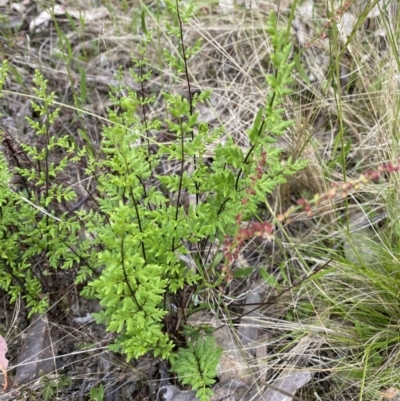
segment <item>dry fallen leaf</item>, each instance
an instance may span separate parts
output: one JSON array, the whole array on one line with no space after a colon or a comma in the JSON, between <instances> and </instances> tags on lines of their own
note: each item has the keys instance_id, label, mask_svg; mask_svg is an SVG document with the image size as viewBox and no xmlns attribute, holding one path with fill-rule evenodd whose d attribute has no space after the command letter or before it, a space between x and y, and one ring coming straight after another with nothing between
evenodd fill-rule
<instances>
[{"instance_id":1,"label":"dry fallen leaf","mask_svg":"<svg viewBox=\"0 0 400 401\"><path fill-rule=\"evenodd\" d=\"M399 399L400 392L399 391L397 388L390 388L380 393L381 397L387 400L395 400L395 401Z\"/></svg>"},{"instance_id":2,"label":"dry fallen leaf","mask_svg":"<svg viewBox=\"0 0 400 401\"><path fill-rule=\"evenodd\" d=\"M339 30L341 37L342 41L346 42L349 36L350 36L357 21L357 18L352 14L348 12L345 12L342 17L338 24Z\"/></svg>"},{"instance_id":3,"label":"dry fallen leaf","mask_svg":"<svg viewBox=\"0 0 400 401\"><path fill-rule=\"evenodd\" d=\"M292 401L293 397L289 396L289 394L294 395L298 389L302 388L306 384L311 380L311 375L310 371L306 370L294 370L290 372L283 372L280 377L276 380L270 388L264 393L263 398L266 401Z\"/></svg>"},{"instance_id":4,"label":"dry fallen leaf","mask_svg":"<svg viewBox=\"0 0 400 401\"><path fill-rule=\"evenodd\" d=\"M100 6L102 7L90 8L85 10L69 9L66 10L68 14L72 16L74 18L78 19L82 18L86 23L97 20L105 18L109 16L109 12L107 8L104 6Z\"/></svg>"},{"instance_id":5,"label":"dry fallen leaf","mask_svg":"<svg viewBox=\"0 0 400 401\"><path fill-rule=\"evenodd\" d=\"M5 339L0 334L0 369L3 373L4 377L4 391L6 391L8 386L8 377L7 373L8 361L5 356L7 352L8 348Z\"/></svg>"},{"instance_id":6,"label":"dry fallen leaf","mask_svg":"<svg viewBox=\"0 0 400 401\"><path fill-rule=\"evenodd\" d=\"M242 344L245 348L255 354L257 346L256 342L259 335L260 321L262 317L259 310L253 305L261 304L263 301L267 287L265 281L262 279L252 284L252 287L247 296L240 325L238 331Z\"/></svg>"},{"instance_id":7,"label":"dry fallen leaf","mask_svg":"<svg viewBox=\"0 0 400 401\"><path fill-rule=\"evenodd\" d=\"M305 47L311 41L314 34L313 29L311 23L314 17L314 2L311 0L307 0L296 9L296 14L293 25L295 29L296 35L300 45Z\"/></svg>"},{"instance_id":8,"label":"dry fallen leaf","mask_svg":"<svg viewBox=\"0 0 400 401\"><path fill-rule=\"evenodd\" d=\"M171 385L168 385L164 386L159 389L157 399L161 401L198 401L198 398L195 397L196 392L192 390L190 390L182 391L175 386Z\"/></svg>"},{"instance_id":9,"label":"dry fallen leaf","mask_svg":"<svg viewBox=\"0 0 400 401\"><path fill-rule=\"evenodd\" d=\"M222 13L234 12L234 0L219 0L219 6Z\"/></svg>"},{"instance_id":10,"label":"dry fallen leaf","mask_svg":"<svg viewBox=\"0 0 400 401\"><path fill-rule=\"evenodd\" d=\"M63 16L67 14L76 19L83 19L87 23L97 20L105 18L109 16L109 12L107 8L103 6L95 8L90 8L85 10L81 10L69 8L59 5L55 5L53 9L43 11L35 18L31 21L29 27L30 31L37 29L40 25L44 24L52 20L53 16Z\"/></svg>"},{"instance_id":11,"label":"dry fallen leaf","mask_svg":"<svg viewBox=\"0 0 400 401\"><path fill-rule=\"evenodd\" d=\"M56 16L65 15L66 10L64 6L59 5L55 5L53 6L55 7L48 11L43 11L35 18L30 22L29 26L29 30L32 31L36 29L41 25L46 23L52 20L53 16L53 14Z\"/></svg>"},{"instance_id":12,"label":"dry fallen leaf","mask_svg":"<svg viewBox=\"0 0 400 401\"><path fill-rule=\"evenodd\" d=\"M26 6L24 4L20 3L12 3L11 6L11 8L20 14L23 14L26 10Z\"/></svg>"},{"instance_id":13,"label":"dry fallen leaf","mask_svg":"<svg viewBox=\"0 0 400 401\"><path fill-rule=\"evenodd\" d=\"M20 354L18 358L18 365L16 369L15 382L19 385L28 383L44 375L48 374L56 369L54 358L58 350L58 342L56 338L51 335L48 323L46 316L33 315L31 325L26 329L25 337L22 345Z\"/></svg>"}]
</instances>

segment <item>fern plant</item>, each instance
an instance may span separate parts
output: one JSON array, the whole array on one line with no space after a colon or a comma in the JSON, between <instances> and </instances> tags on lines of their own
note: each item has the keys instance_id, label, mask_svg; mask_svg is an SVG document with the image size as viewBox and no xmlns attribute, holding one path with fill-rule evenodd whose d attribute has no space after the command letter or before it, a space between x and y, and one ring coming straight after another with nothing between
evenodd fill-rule
<instances>
[{"instance_id":1,"label":"fern plant","mask_svg":"<svg viewBox=\"0 0 400 401\"><path fill-rule=\"evenodd\" d=\"M195 94L187 99L179 95L164 94L165 104L171 118L164 121L169 132L174 133L176 139L167 145L157 144L157 150L150 151L153 139L146 134L151 130L159 130L162 124L159 120L143 121L140 112L152 99L139 98L137 94L122 86L113 89L112 96L115 108L108 113L113 124L104 128L102 146L103 160L91 160L89 173L98 175L99 205L105 223L96 231L104 249L99 254L99 261L104 267L99 278L92 280L84 291L84 296L97 297L104 308L96 317L98 321L107 325L107 329L120 334L111 349L126 353L129 359L138 357L150 351L165 358L170 355L173 344L163 329L163 319L167 313L162 298L167 293L175 293L185 285L194 286L201 290L221 283L223 275L214 268L202 264L209 243L222 242L224 236L233 236L237 228L237 215L243 220L251 218L265 199L266 194L270 193L291 174L303 167L304 163L288 161L283 165L279 160L280 150L273 146L274 136L282 135L291 122L283 119L283 110L280 106L284 96L290 92L287 86L291 81L290 74L294 64L288 62L291 47L284 44L284 35L276 31L276 21L272 15L268 28L276 51L271 57L277 74L266 77L271 89L265 107L260 108L248 137L252 144L246 155L230 136L223 145L221 138L225 134L222 128L211 131L207 125L198 121L198 113L193 110L198 103L206 101L210 93ZM176 37L181 46L179 56L165 52L165 58L178 74L185 74L188 57L196 53L198 42L194 47L182 46L182 30L168 25L168 34ZM143 73L143 66L147 64L144 54L150 37L146 37L139 49L140 58L132 59L141 75L132 70L132 77L140 82L150 78L150 72ZM164 159L178 161L179 168L172 174L158 173L160 161ZM209 168L204 161L205 150L212 143L217 143L213 165ZM181 256L190 254L197 249L195 272L183 264ZM180 20L186 21L190 13L190 8L183 12L167 1L171 12L175 12Z\"/></svg>"},{"instance_id":2,"label":"fern plant","mask_svg":"<svg viewBox=\"0 0 400 401\"><path fill-rule=\"evenodd\" d=\"M21 295L25 300L30 316L34 313L44 313L49 307L49 293L53 291L51 284L47 278L52 272L58 272L81 265L93 270L89 248L94 249L95 241L82 240L80 235L83 224L78 215L74 215L69 212L69 207L77 195L65 182L66 167L70 168L85 155L85 149L78 149L72 141L66 136L58 138L51 134L51 127L57 118L59 110L54 107L54 94L47 94L47 83L37 70L34 79L35 86L34 91L39 101L32 102L32 106L39 116L38 120L27 119L30 125L36 132L39 145L34 146L19 142L7 132L2 132L2 140L4 151L7 157L7 164L2 154L0 160L1 187L0 204L1 208L0 231L0 287L7 291L13 302ZM12 179L9 169L19 179L18 193L9 185ZM8 64L4 61L1 73L0 87L4 85ZM61 153L65 156L57 164L52 161L55 153Z\"/></svg>"},{"instance_id":3,"label":"fern plant","mask_svg":"<svg viewBox=\"0 0 400 401\"><path fill-rule=\"evenodd\" d=\"M210 389L221 352L212 336L199 337L175 356L172 351L175 345L166 328L166 316L174 307L168 299L186 286L191 288L194 296L209 288L215 288L229 278L227 270L221 269L221 252L216 252L213 261L207 258L211 246L220 246L226 237L233 237L238 229L238 222L253 219L268 195L289 176L305 167L305 162L288 160L283 164L280 159L281 150L275 146L276 137L283 135L292 122L284 119L283 98L290 93L291 74L294 64L289 62L291 47L286 41L286 35L278 31L274 14L270 14L267 29L272 41L274 51L270 57L275 72L266 76L269 91L264 106L258 110L252 127L248 132L250 146L245 152L221 126L213 129L200 120L195 106L208 101L210 93L193 94L189 78L188 61L198 53L200 41L189 47L183 40L183 24L191 19L193 6L185 7L173 1L165 1L175 23L166 24L167 33L176 46L173 51L165 51L164 58L176 75L186 80L189 97L167 93L162 94L167 116L166 120L148 119L146 112L148 106L156 102L155 97L144 97L124 86L121 71L116 75L120 85L111 88L110 98L114 106L108 110L109 124L103 127L100 150L97 154L87 147L79 148L66 137L56 138L51 135L51 126L57 117L53 95L47 93L46 82L38 72L35 76L36 92L39 102L32 104L42 121L29 121L39 137L44 138L42 148L21 143L20 149L30 162L27 166L16 164L12 171L21 178L25 188L19 193L12 192L7 182L7 165L0 162L0 172L5 178L0 199L2 218L0 222L1 271L0 284L15 299L22 294L32 312L43 312L49 304L46 288L45 271L76 269L76 284L84 284L83 296L99 299L102 310L94 315L96 320L118 335L109 349L124 353L128 359L137 358L147 353L171 359L172 366L184 383L190 384L204 401L210 398ZM89 195L98 208L88 211L73 211L70 206L77 194L57 179L77 160L87 160L86 175L96 178L96 191ZM153 36L147 33L138 49L131 75L141 86L152 78L152 72L145 54ZM205 155L210 144L216 146L212 166L206 164ZM51 162L51 154L60 149L65 156L58 166ZM168 143L159 143L157 135L167 129L173 139ZM166 173L161 166L164 161L176 162L177 168L171 173ZM28 269L39 260L46 265L41 269ZM7 147L11 153L15 150L12 143ZM1 76L4 83L6 63Z\"/></svg>"},{"instance_id":4,"label":"fern plant","mask_svg":"<svg viewBox=\"0 0 400 401\"><path fill-rule=\"evenodd\" d=\"M196 392L196 396L201 401L208 401L214 392L208 387L215 383L215 378L217 375L217 369L222 353L222 348L217 345L215 337L211 336L212 332L206 328L194 328L186 327L184 331L186 335L188 343L187 348L180 348L178 353L171 356L171 365L172 371L178 374L182 384L189 384Z\"/></svg>"}]
</instances>

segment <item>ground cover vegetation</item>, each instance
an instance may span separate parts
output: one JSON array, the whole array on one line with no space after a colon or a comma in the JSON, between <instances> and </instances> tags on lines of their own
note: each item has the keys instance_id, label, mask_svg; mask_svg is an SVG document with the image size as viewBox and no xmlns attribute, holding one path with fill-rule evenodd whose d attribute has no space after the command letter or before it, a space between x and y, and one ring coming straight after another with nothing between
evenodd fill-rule
<instances>
[{"instance_id":1,"label":"ground cover vegetation","mask_svg":"<svg viewBox=\"0 0 400 401\"><path fill-rule=\"evenodd\" d=\"M1 73L0 243L1 335L6 339L10 364L3 374L5 399L159 399L251 399L356 400L395 399L399 392L399 308L398 141L398 6L392 2L373 1L320 4L312 1L273 4L265 3L165 1L59 5L47 2L17 6L4 1L0 23L2 64Z\"/></svg>"}]
</instances>

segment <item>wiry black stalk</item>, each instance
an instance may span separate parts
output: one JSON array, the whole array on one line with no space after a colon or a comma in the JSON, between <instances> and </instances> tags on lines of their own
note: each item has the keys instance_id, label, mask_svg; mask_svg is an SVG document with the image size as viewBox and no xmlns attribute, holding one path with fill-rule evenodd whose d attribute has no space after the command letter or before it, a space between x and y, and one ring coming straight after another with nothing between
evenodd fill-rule
<instances>
[{"instance_id":1,"label":"wiry black stalk","mask_svg":"<svg viewBox=\"0 0 400 401\"><path fill-rule=\"evenodd\" d=\"M176 7L178 20L179 24L180 34L180 41L182 52L182 57L184 62L185 68L185 75L188 89L189 103L190 111L190 115L193 115L193 95L191 89L187 60L184 41L183 40L183 26L180 14L179 3L178 5L178 0L176 0ZM192 129L191 136L192 134L192 141L194 138L194 134Z\"/></svg>"},{"instance_id":2,"label":"wiry black stalk","mask_svg":"<svg viewBox=\"0 0 400 401\"><path fill-rule=\"evenodd\" d=\"M49 112L46 106L45 120L46 140L47 141L45 149L45 178L46 182L45 189L45 199L47 199L49 191L50 186L49 169L49 153L50 133L50 129L48 115ZM47 222L48 220L48 215L47 217Z\"/></svg>"},{"instance_id":3,"label":"wiry black stalk","mask_svg":"<svg viewBox=\"0 0 400 401\"><path fill-rule=\"evenodd\" d=\"M137 300L134 292L130 284L128 276L126 271L124 253L124 245L125 237L122 237L121 240L121 264L125 280L126 283L129 289L131 296L139 310L143 309L142 308L139 304Z\"/></svg>"},{"instance_id":4,"label":"wiry black stalk","mask_svg":"<svg viewBox=\"0 0 400 401\"><path fill-rule=\"evenodd\" d=\"M30 165L30 166L38 172L35 165L32 162L28 156L25 151L21 150L22 151L16 151L13 146L12 142L17 143L15 139L11 136L11 134L7 132L4 137L3 142L8 153L14 162L16 166L20 169L22 168L18 157L18 154L22 154L26 160ZM29 197L31 196L31 192L28 185L27 180L23 177L21 177L25 190L26 190Z\"/></svg>"},{"instance_id":5,"label":"wiry black stalk","mask_svg":"<svg viewBox=\"0 0 400 401\"><path fill-rule=\"evenodd\" d=\"M2 258L1 259L2 270L3 268L18 284L18 285L22 291L29 295L32 299L36 299L35 298L30 292L27 288L26 286L21 279L21 278L15 275L12 268L7 265L7 260Z\"/></svg>"},{"instance_id":6,"label":"wiry black stalk","mask_svg":"<svg viewBox=\"0 0 400 401\"><path fill-rule=\"evenodd\" d=\"M247 163L250 156L254 150L256 145L253 144L247 153L245 157L244 161L245 165ZM237 176L235 187L236 191L238 191L238 185L240 177L242 173L243 169L240 169ZM276 95L276 92L273 92L269 106L270 108L273 106ZM265 117L264 120L262 122L258 131L258 136L260 136L264 125L265 123ZM277 73L278 72L275 72L275 77Z\"/></svg>"},{"instance_id":7,"label":"wiry black stalk","mask_svg":"<svg viewBox=\"0 0 400 401\"><path fill-rule=\"evenodd\" d=\"M140 64L140 68L141 86L141 96L140 94L141 100L142 111L143 117L143 121L145 129L147 145L147 150L149 167L151 172L152 177L153 176L153 172L150 160L151 153L150 148L150 143L148 125L148 119L146 114L146 110L144 102L145 97L144 92L145 94L145 90L143 78L144 73L143 70L143 66L144 56L142 56L142 59Z\"/></svg>"},{"instance_id":8,"label":"wiry black stalk","mask_svg":"<svg viewBox=\"0 0 400 401\"><path fill-rule=\"evenodd\" d=\"M184 62L185 70L185 76L188 90L189 104L189 112L192 117L194 111L193 108L193 94L191 88L190 82L189 71L187 61L186 50L185 45L183 39L183 26L180 14L178 0L176 0L176 7L178 20L179 24L180 34L180 40L182 53L182 57ZM196 191L196 205L200 204L199 203L199 185L196 181L195 185ZM195 154L193 157L193 166L195 172L197 168L197 159ZM194 139L194 133L192 128L190 134L191 132L192 142Z\"/></svg>"},{"instance_id":9,"label":"wiry black stalk","mask_svg":"<svg viewBox=\"0 0 400 401\"><path fill-rule=\"evenodd\" d=\"M139 230L142 234L143 232L142 225L139 211L138 207L138 203L136 199L133 194L132 188L130 188L130 194L133 201L135 210L136 216L138 222ZM146 262L146 255L145 246L142 240L139 242L141 243L142 253L144 259Z\"/></svg>"},{"instance_id":10,"label":"wiry black stalk","mask_svg":"<svg viewBox=\"0 0 400 401\"><path fill-rule=\"evenodd\" d=\"M184 140L183 133L182 120L181 118L179 119L181 130L181 160L180 173L180 177L178 191L178 196L176 200L176 204L175 219L177 222L179 215L179 211L181 198L183 182L184 166L184 154L185 156ZM172 251L174 251L175 247L175 237L173 237L172 242Z\"/></svg>"},{"instance_id":11,"label":"wiry black stalk","mask_svg":"<svg viewBox=\"0 0 400 401\"><path fill-rule=\"evenodd\" d=\"M180 177L178 190L178 194L176 208L175 219L178 220L180 202L181 200L182 190L183 184L184 164L184 159L185 153L184 142L183 131L182 120L183 119L179 118L179 121L181 129L181 156Z\"/></svg>"}]
</instances>

